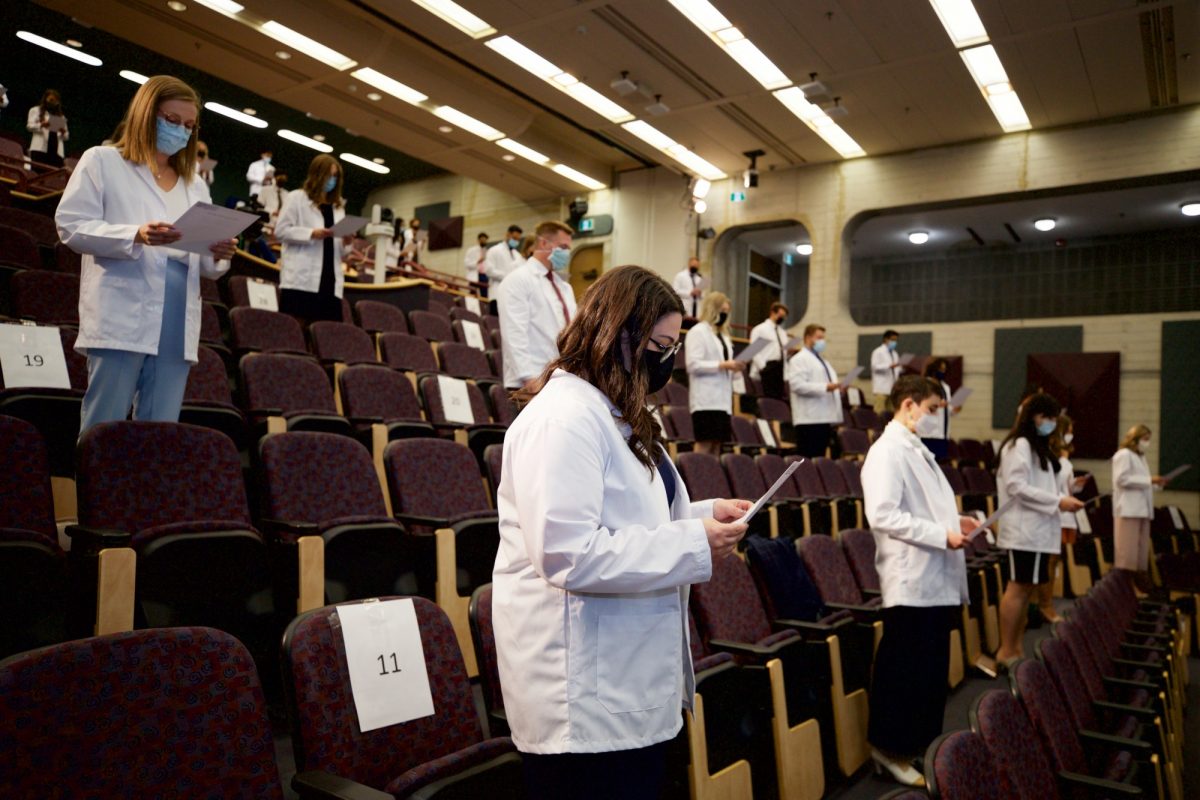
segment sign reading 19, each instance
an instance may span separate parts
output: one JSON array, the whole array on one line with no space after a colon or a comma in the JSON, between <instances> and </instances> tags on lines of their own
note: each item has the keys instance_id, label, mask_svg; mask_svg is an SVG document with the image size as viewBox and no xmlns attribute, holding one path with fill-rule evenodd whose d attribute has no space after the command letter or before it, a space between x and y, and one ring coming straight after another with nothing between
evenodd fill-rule
<instances>
[{"instance_id":1,"label":"sign reading 19","mask_svg":"<svg viewBox=\"0 0 1200 800\"><path fill-rule=\"evenodd\" d=\"M396 674L402 672L398 665L397 654L394 652L389 654L392 668L389 672L383 653L376 658L380 661L381 667L381 676L385 676L389 674Z\"/></svg>"},{"instance_id":2,"label":"sign reading 19","mask_svg":"<svg viewBox=\"0 0 1200 800\"><path fill-rule=\"evenodd\" d=\"M24 355L25 363L25 367L41 367L45 365L43 355Z\"/></svg>"}]
</instances>

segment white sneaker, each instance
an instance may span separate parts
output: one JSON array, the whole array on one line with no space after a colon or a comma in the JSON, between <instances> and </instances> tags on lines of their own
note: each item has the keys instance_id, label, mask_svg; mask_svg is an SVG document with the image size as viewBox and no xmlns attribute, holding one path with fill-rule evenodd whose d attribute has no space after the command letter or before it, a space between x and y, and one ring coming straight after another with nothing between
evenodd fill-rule
<instances>
[{"instance_id":1,"label":"white sneaker","mask_svg":"<svg viewBox=\"0 0 1200 800\"><path fill-rule=\"evenodd\" d=\"M924 776L914 768L910 762L902 760L897 760L889 758L872 746L870 752L876 774L881 774L885 772L898 782L904 785L914 787L922 787L926 786Z\"/></svg>"}]
</instances>

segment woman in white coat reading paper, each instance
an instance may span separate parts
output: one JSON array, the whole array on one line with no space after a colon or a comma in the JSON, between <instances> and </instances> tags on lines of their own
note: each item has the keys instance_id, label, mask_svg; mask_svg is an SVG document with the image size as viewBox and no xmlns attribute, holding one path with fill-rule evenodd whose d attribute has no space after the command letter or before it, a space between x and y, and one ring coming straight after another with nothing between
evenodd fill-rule
<instances>
[{"instance_id":1,"label":"woman in white coat reading paper","mask_svg":"<svg viewBox=\"0 0 1200 800\"><path fill-rule=\"evenodd\" d=\"M666 384L679 342L682 306L669 285L651 271L628 265L606 272L586 293L576 315L560 337L561 353L517 398L526 405L506 434L498 499L501 541L493 573L494 629L504 704L515 745L523 754L529 795L534 798L658 798L664 770L665 744L681 730L681 708L690 706L694 692L687 623L688 585L710 579L713 560L729 556L747 527L737 521L751 504L732 500L692 502L665 450L660 429L645 398Z\"/></svg>"},{"instance_id":2,"label":"woman in white coat reading paper","mask_svg":"<svg viewBox=\"0 0 1200 800\"><path fill-rule=\"evenodd\" d=\"M699 322L687 332L686 364L689 380L689 409L691 413L696 452L719 455L722 444L732 439L731 423L733 388L733 376L745 369L746 363L733 359L733 347L729 332L728 319L731 306L728 298L720 292L707 293L700 305Z\"/></svg>"},{"instance_id":3,"label":"woman in white coat reading paper","mask_svg":"<svg viewBox=\"0 0 1200 800\"><path fill-rule=\"evenodd\" d=\"M297 317L304 324L322 320L341 321L344 274L342 264L344 247L352 240L352 236L338 237L330 229L345 216L343 196L344 173L337 158L322 153L312 160L303 187L287 194L274 229L275 236L282 242L280 288L280 311Z\"/></svg>"},{"instance_id":4,"label":"woman in white coat reading paper","mask_svg":"<svg viewBox=\"0 0 1200 800\"><path fill-rule=\"evenodd\" d=\"M865 511L876 542L876 568L880 577L883 611L883 636L877 652L871 689L868 737L877 771L885 771L906 785L924 785L923 777L912 763L942 731L949 667L949 635L954 613L969 600L963 547L964 535L975 527L975 520L958 514L955 495L933 456L918 436L944 400L941 387L926 378L906 374L894 382L889 399L895 415L868 453L862 472Z\"/></svg>"},{"instance_id":5,"label":"woman in white coat reading paper","mask_svg":"<svg viewBox=\"0 0 1200 800\"><path fill-rule=\"evenodd\" d=\"M1151 586L1149 576L1150 523L1153 517L1153 488L1165 486L1165 480L1151 473L1146 458L1152 439L1150 428L1140 424L1130 429L1111 460L1112 469L1114 530L1114 568L1132 572L1139 590L1148 591Z\"/></svg>"},{"instance_id":6,"label":"woman in white coat reading paper","mask_svg":"<svg viewBox=\"0 0 1200 800\"><path fill-rule=\"evenodd\" d=\"M201 101L195 91L174 77L156 75L138 89L121 124L121 134L113 146L88 149L73 172L55 213L61 241L83 255L79 306L80 326L76 348L87 355L89 381L82 408L82 430L103 421L124 420L132 407L135 420L177 421L191 363L197 363L201 310L199 277L216 278L228 268L237 241L214 242L204 254L169 247L183 235L172 225L192 204L211 201L207 185L195 173L196 132Z\"/></svg>"}]
</instances>

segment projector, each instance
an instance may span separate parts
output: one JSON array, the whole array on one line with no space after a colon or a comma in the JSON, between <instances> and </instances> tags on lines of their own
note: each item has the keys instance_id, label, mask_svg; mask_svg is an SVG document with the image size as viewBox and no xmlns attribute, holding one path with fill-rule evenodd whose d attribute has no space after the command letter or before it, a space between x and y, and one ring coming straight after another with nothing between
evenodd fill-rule
<instances>
[{"instance_id":1,"label":"projector","mask_svg":"<svg viewBox=\"0 0 1200 800\"><path fill-rule=\"evenodd\" d=\"M614 90L619 96L626 96L634 93L638 91L638 86L636 82L628 78L629 72L623 71L620 78L613 80L610 84L610 88Z\"/></svg>"},{"instance_id":2,"label":"projector","mask_svg":"<svg viewBox=\"0 0 1200 800\"><path fill-rule=\"evenodd\" d=\"M670 108L661 101L661 95L655 95L655 103L646 106L644 110L648 113L655 116L660 116L669 112Z\"/></svg>"}]
</instances>

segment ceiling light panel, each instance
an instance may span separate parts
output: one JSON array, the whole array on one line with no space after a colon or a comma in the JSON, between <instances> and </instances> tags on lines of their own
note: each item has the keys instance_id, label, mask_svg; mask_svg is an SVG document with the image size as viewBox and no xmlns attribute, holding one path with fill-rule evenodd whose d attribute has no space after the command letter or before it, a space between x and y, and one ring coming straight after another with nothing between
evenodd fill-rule
<instances>
[{"instance_id":1,"label":"ceiling light panel","mask_svg":"<svg viewBox=\"0 0 1200 800\"><path fill-rule=\"evenodd\" d=\"M139 73L129 70L120 70L119 76L136 83L140 85L146 83L149 79L148 77Z\"/></svg>"},{"instance_id":2,"label":"ceiling light panel","mask_svg":"<svg viewBox=\"0 0 1200 800\"><path fill-rule=\"evenodd\" d=\"M788 86L792 82L780 68L776 65L750 40L707 0L667 0L691 22L703 31L739 65L765 88L771 90Z\"/></svg>"},{"instance_id":3,"label":"ceiling light panel","mask_svg":"<svg viewBox=\"0 0 1200 800\"><path fill-rule=\"evenodd\" d=\"M486 46L518 66L545 81L558 90L563 92L611 122L620 124L634 118L630 112L524 45L508 36L500 36L485 42Z\"/></svg>"},{"instance_id":4,"label":"ceiling light panel","mask_svg":"<svg viewBox=\"0 0 1200 800\"><path fill-rule=\"evenodd\" d=\"M478 39L494 34L496 29L483 20L452 0L413 0L413 2L473 38Z\"/></svg>"},{"instance_id":5,"label":"ceiling light panel","mask_svg":"<svg viewBox=\"0 0 1200 800\"><path fill-rule=\"evenodd\" d=\"M482 138L492 141L504 138L505 134L497 129L450 106L442 105L433 110L434 115L462 129Z\"/></svg>"},{"instance_id":6,"label":"ceiling light panel","mask_svg":"<svg viewBox=\"0 0 1200 800\"><path fill-rule=\"evenodd\" d=\"M497 141L496 144L505 149L537 164L544 165L550 161L549 157L539 152L508 138L504 138Z\"/></svg>"},{"instance_id":7,"label":"ceiling light panel","mask_svg":"<svg viewBox=\"0 0 1200 800\"><path fill-rule=\"evenodd\" d=\"M285 129L281 129L276 132L280 137L318 151L324 153L332 152L333 148L328 145L304 135Z\"/></svg>"},{"instance_id":8,"label":"ceiling light panel","mask_svg":"<svg viewBox=\"0 0 1200 800\"><path fill-rule=\"evenodd\" d=\"M264 128L268 127L268 123L261 119L216 102L207 102L203 105L206 109L256 128Z\"/></svg>"},{"instance_id":9,"label":"ceiling light panel","mask_svg":"<svg viewBox=\"0 0 1200 800\"><path fill-rule=\"evenodd\" d=\"M977 44L986 43L989 39L987 32L971 0L929 0L934 10L956 48L968 47Z\"/></svg>"},{"instance_id":10,"label":"ceiling light panel","mask_svg":"<svg viewBox=\"0 0 1200 800\"><path fill-rule=\"evenodd\" d=\"M562 164L557 164L551 169L556 173L584 187L594 191L606 188L606 184L592 178L572 168Z\"/></svg>"},{"instance_id":11,"label":"ceiling light panel","mask_svg":"<svg viewBox=\"0 0 1200 800\"><path fill-rule=\"evenodd\" d=\"M360 68L350 73L351 76L380 90L394 97L410 104L417 105L427 100L428 96L372 68Z\"/></svg>"},{"instance_id":12,"label":"ceiling light panel","mask_svg":"<svg viewBox=\"0 0 1200 800\"><path fill-rule=\"evenodd\" d=\"M644 121L636 120L623 124L622 128L656 149L661 151L709 181L724 179L728 176L714 165L699 156L683 145L676 142L668 136Z\"/></svg>"},{"instance_id":13,"label":"ceiling light panel","mask_svg":"<svg viewBox=\"0 0 1200 800\"><path fill-rule=\"evenodd\" d=\"M379 174L387 174L391 172L389 168L373 161L361 157L351 153L341 153L340 157L342 160L373 172Z\"/></svg>"},{"instance_id":14,"label":"ceiling light panel","mask_svg":"<svg viewBox=\"0 0 1200 800\"><path fill-rule=\"evenodd\" d=\"M961 50L959 54L1005 133L1029 129L1031 124L1020 100L1012 85L995 49L991 44Z\"/></svg>"},{"instance_id":15,"label":"ceiling light panel","mask_svg":"<svg viewBox=\"0 0 1200 800\"><path fill-rule=\"evenodd\" d=\"M818 106L808 101L799 87L793 86L773 93L774 97L839 154L844 158L854 158L866 155L862 147Z\"/></svg>"},{"instance_id":16,"label":"ceiling light panel","mask_svg":"<svg viewBox=\"0 0 1200 800\"><path fill-rule=\"evenodd\" d=\"M231 16L239 13L244 10L244 6L231 0L192 0L198 4L209 8L220 13Z\"/></svg>"},{"instance_id":17,"label":"ceiling light panel","mask_svg":"<svg viewBox=\"0 0 1200 800\"><path fill-rule=\"evenodd\" d=\"M25 31L17 31L16 36L25 41L52 51L56 53L81 62L90 66L99 66L103 63L101 59L84 52L72 48L41 36Z\"/></svg>"},{"instance_id":18,"label":"ceiling light panel","mask_svg":"<svg viewBox=\"0 0 1200 800\"><path fill-rule=\"evenodd\" d=\"M357 62L349 57L273 20L269 20L260 26L261 32L268 36L336 69L343 71L355 66Z\"/></svg>"}]
</instances>

